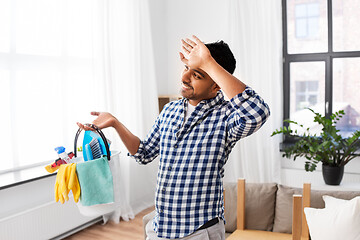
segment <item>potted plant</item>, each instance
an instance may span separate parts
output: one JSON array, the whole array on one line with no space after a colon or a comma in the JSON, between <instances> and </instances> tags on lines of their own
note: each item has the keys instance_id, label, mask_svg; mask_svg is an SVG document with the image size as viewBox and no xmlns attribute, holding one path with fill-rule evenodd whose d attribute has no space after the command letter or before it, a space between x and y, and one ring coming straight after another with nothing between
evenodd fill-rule
<instances>
[{"instance_id":1,"label":"potted plant","mask_svg":"<svg viewBox=\"0 0 360 240\"><path fill-rule=\"evenodd\" d=\"M314 113L314 122L321 125L322 129L319 135L311 134L309 128L305 129L303 125L291 120L284 120L284 122L295 125L305 130L302 134L299 134L297 130L293 130L289 127L285 126L274 131L271 136L283 133L282 134L293 137L295 139L295 143L285 147L283 157L291 158L291 156L295 161L297 157L306 157L305 170L311 172L315 170L318 163L322 161L322 171L325 183L331 185L339 185L342 179L344 168L346 164L358 155L354 152L359 149L360 135L360 131L355 131L349 138L345 138L339 134L339 131L336 127L336 123L346 114L343 110L333 113L329 119L309 108L308 109Z\"/></svg>"}]
</instances>

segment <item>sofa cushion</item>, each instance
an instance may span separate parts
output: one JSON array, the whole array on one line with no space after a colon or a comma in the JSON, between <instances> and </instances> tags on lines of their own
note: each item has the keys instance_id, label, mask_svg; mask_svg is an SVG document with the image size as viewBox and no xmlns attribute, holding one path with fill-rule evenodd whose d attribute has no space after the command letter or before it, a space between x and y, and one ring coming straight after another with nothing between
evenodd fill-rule
<instances>
[{"instance_id":1,"label":"sofa cushion","mask_svg":"<svg viewBox=\"0 0 360 240\"><path fill-rule=\"evenodd\" d=\"M276 198L275 216L273 232L277 232L286 233L291 233L292 229L292 198L293 194L302 194L302 188L295 188L282 185L279 184L277 193ZM323 195L327 195L342 199L348 200L360 195L360 192L354 191L335 191L315 190L311 190L311 201L310 206L314 208L324 208L325 204L322 197Z\"/></svg>"},{"instance_id":2,"label":"sofa cushion","mask_svg":"<svg viewBox=\"0 0 360 240\"><path fill-rule=\"evenodd\" d=\"M246 211L245 216L245 229L262 230L271 231L273 227L274 218L275 212L275 201L277 188L277 184L273 183L246 183L245 188L246 192L245 207ZM232 232L236 230L237 206L237 183L224 183L225 193L225 218L226 222L225 227L226 232Z\"/></svg>"},{"instance_id":3,"label":"sofa cushion","mask_svg":"<svg viewBox=\"0 0 360 240\"><path fill-rule=\"evenodd\" d=\"M312 190L311 193L311 207L316 208L324 208L325 206L325 204L322 196L326 195L334 197L340 199L348 200L352 199L357 196L360 196L360 191L336 191Z\"/></svg>"}]
</instances>

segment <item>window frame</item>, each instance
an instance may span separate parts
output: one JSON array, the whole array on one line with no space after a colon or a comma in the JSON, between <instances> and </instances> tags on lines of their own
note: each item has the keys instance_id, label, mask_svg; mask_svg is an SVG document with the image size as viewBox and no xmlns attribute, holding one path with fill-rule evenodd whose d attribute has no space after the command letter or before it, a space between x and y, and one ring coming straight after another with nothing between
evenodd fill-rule
<instances>
[{"instance_id":1,"label":"window frame","mask_svg":"<svg viewBox=\"0 0 360 240\"><path fill-rule=\"evenodd\" d=\"M360 51L349 51L333 52L333 25L332 0L327 0L328 42L328 52L303 53L289 54L288 51L288 42L287 37L288 33L287 28L288 25L287 20L287 0L282 0L282 19L283 41L283 120L290 119L290 64L293 62L314 62L318 61L325 62L325 115L328 119L332 113L333 95L333 58L349 58L360 57ZM284 136L283 142L280 147L282 149L288 145L294 143L296 140L292 137ZM283 126L289 127L289 123L283 123Z\"/></svg>"}]
</instances>

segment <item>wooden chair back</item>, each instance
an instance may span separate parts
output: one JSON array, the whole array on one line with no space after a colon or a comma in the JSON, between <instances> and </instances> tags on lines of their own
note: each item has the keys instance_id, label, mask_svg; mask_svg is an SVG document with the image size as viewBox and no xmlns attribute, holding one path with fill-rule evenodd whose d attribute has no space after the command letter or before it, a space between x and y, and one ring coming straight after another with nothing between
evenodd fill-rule
<instances>
[{"instance_id":1,"label":"wooden chair back","mask_svg":"<svg viewBox=\"0 0 360 240\"><path fill-rule=\"evenodd\" d=\"M306 194L306 198L304 201L302 195L293 195L293 204L292 217L293 215L292 222L293 220L292 229L292 234L288 234L292 236L291 240L307 240L310 238L301 238L305 236L309 236L307 227L306 222L304 223L303 219L305 219L304 210L303 212L304 207L310 206L310 188L308 184L306 186L304 183L304 188L303 193ZM244 231L245 229L245 201L246 197L245 184L245 179L239 179L237 185L237 230ZM272 232L267 232L268 235ZM260 232L262 231L257 231Z\"/></svg>"}]
</instances>

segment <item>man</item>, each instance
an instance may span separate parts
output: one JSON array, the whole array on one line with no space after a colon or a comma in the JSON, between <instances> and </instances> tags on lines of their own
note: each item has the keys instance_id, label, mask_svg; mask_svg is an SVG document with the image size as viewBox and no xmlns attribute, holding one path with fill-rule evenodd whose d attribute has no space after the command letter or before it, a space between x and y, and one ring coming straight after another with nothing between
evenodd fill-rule
<instances>
[{"instance_id":1,"label":"man","mask_svg":"<svg viewBox=\"0 0 360 240\"><path fill-rule=\"evenodd\" d=\"M223 189L222 181L224 165L233 147L238 140L255 132L264 124L270 113L268 105L249 87L232 75L235 69L235 59L227 44L222 41L205 45L194 35L193 40L187 39L182 41L183 53L180 52L180 59L185 65L182 75L181 84L181 93L183 99L168 103L159 115L147 137L142 141L123 126L115 117L108 113L92 112L97 118L93 123L101 128L114 127L133 158L141 164L147 164L160 155L155 202L156 216L146 227L147 239L225 239L224 220ZM230 101L225 101L223 94L220 89L226 94ZM86 130L91 129L79 123L78 125Z\"/></svg>"}]
</instances>

